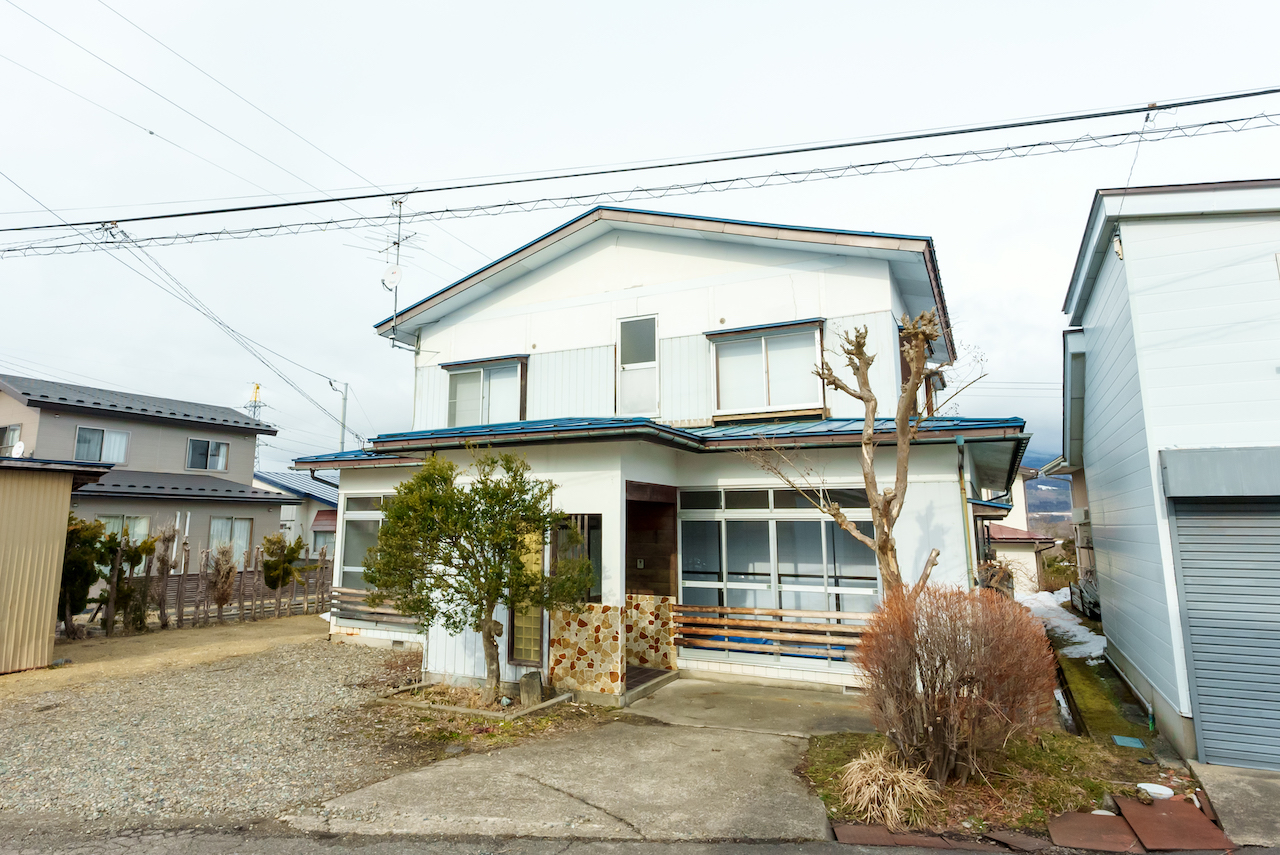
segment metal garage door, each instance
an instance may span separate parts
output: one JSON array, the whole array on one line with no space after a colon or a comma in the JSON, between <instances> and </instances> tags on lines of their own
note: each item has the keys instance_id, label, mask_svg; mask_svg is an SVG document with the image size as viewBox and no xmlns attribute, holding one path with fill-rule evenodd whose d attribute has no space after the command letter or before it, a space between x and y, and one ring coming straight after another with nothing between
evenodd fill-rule
<instances>
[{"instance_id":1,"label":"metal garage door","mask_svg":"<svg viewBox=\"0 0 1280 855\"><path fill-rule=\"evenodd\" d=\"M1280 770L1280 501L1248 502L1178 500L1175 504L1176 535L1188 636L1195 720L1201 760L1210 763Z\"/></svg>"}]
</instances>

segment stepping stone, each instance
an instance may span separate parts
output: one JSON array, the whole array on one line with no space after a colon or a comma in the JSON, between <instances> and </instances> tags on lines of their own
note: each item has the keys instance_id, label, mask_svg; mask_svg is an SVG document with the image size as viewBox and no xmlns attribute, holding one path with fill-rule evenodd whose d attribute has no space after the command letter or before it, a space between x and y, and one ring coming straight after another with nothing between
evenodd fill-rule
<instances>
[{"instance_id":1,"label":"stepping stone","mask_svg":"<svg viewBox=\"0 0 1280 855\"><path fill-rule=\"evenodd\" d=\"M1145 805L1136 800L1118 797L1116 801L1123 815L1145 848L1152 851L1225 850L1237 848L1204 813L1189 802L1175 799L1157 800L1152 805Z\"/></svg>"},{"instance_id":2,"label":"stepping stone","mask_svg":"<svg viewBox=\"0 0 1280 855\"><path fill-rule=\"evenodd\" d=\"M1129 824L1123 817L1075 813L1066 813L1050 821L1048 827L1051 840L1056 845L1070 848L1123 853L1146 853L1145 849Z\"/></svg>"},{"instance_id":3,"label":"stepping stone","mask_svg":"<svg viewBox=\"0 0 1280 855\"><path fill-rule=\"evenodd\" d=\"M845 824L833 824L833 830L838 842L846 844L872 846L889 846L894 845L893 836L882 826L876 826Z\"/></svg>"},{"instance_id":4,"label":"stepping stone","mask_svg":"<svg viewBox=\"0 0 1280 855\"><path fill-rule=\"evenodd\" d=\"M1049 848L1052 844L1048 841L1015 831L988 831L984 836L1002 843L1016 850L1026 852L1034 852Z\"/></svg>"},{"instance_id":5,"label":"stepping stone","mask_svg":"<svg viewBox=\"0 0 1280 855\"><path fill-rule=\"evenodd\" d=\"M894 845L926 848L949 849L953 848L950 841L935 835L905 833L891 834Z\"/></svg>"}]
</instances>

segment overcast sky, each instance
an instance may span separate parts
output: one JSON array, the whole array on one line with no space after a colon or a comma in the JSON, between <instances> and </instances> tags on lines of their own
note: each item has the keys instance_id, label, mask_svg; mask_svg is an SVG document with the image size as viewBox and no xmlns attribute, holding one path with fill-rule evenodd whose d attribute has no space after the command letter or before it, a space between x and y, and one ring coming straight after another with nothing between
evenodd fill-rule
<instances>
[{"instance_id":1,"label":"overcast sky","mask_svg":"<svg viewBox=\"0 0 1280 855\"><path fill-rule=\"evenodd\" d=\"M621 4L205 3L13 1L153 91L112 69L3 0L0 17L0 169L40 202L0 178L0 228L54 222L43 204L71 222L310 197L344 188L432 186L451 179L787 145L1120 106L1280 84L1275 45L1280 6L1273 3L1072 3L1048 4L668 3ZM1280 128L1177 141L1081 152L769 188L629 201L632 207L771 222L933 236L957 340L986 354L988 377L957 400L962 415L1026 417L1037 458L1060 449L1061 304L1094 191L1103 187L1277 177ZM263 468L284 468L293 457L337 449L337 427L202 316L101 252L0 260L0 370L238 407L262 383L266 418L282 428L263 450ZM350 423L365 436L411 426L412 355L391 349L370 327L392 310L382 287L384 230L362 229L151 248L152 256L232 327L303 366L351 384ZM411 198L405 211L693 181L1138 130L1146 117L1135 116L721 165ZM583 211L578 207L412 225L401 303L418 299ZM327 206L126 226L130 234L163 234L354 216L349 207ZM1161 113L1151 123L1162 127L1280 111L1280 95ZM335 414L340 400L321 377L277 359L290 377ZM359 213L384 214L391 206L382 201L354 204ZM12 63L17 62L84 97L71 94ZM176 52L180 59L117 15L116 11ZM0 246L32 237L4 233Z\"/></svg>"}]
</instances>

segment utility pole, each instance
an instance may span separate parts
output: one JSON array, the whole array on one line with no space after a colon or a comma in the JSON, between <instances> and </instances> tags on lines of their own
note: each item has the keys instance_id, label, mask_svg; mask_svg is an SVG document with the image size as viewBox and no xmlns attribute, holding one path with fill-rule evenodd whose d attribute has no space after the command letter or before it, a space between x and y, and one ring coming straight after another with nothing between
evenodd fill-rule
<instances>
[{"instance_id":1,"label":"utility pole","mask_svg":"<svg viewBox=\"0 0 1280 855\"><path fill-rule=\"evenodd\" d=\"M346 425L348 390L348 383L344 382L342 385L342 400L340 424L340 451L345 451L345 437L347 432ZM335 381L330 380L329 384L334 391L338 391Z\"/></svg>"}]
</instances>

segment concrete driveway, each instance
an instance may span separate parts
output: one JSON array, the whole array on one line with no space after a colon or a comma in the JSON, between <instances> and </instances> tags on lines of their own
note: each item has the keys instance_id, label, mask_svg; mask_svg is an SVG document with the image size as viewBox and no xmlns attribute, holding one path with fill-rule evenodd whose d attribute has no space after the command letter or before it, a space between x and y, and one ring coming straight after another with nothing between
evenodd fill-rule
<instances>
[{"instance_id":1,"label":"concrete driveway","mask_svg":"<svg viewBox=\"0 0 1280 855\"><path fill-rule=\"evenodd\" d=\"M795 771L807 747L807 735L865 722L855 699L842 696L679 679L634 707L635 716L593 730L492 752L448 760L369 786L286 819L297 829L347 834L473 835L622 840L827 840L830 833L825 808Z\"/></svg>"}]
</instances>

